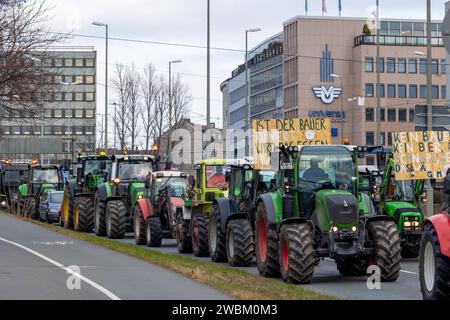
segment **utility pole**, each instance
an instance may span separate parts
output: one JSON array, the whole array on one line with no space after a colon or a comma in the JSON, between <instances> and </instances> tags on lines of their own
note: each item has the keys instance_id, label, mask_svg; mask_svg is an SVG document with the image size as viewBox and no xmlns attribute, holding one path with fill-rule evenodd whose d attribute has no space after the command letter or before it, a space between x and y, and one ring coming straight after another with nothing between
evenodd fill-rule
<instances>
[{"instance_id":1,"label":"utility pole","mask_svg":"<svg viewBox=\"0 0 450 320\"><path fill-rule=\"evenodd\" d=\"M381 80L380 69L380 36L379 38L380 30L379 5L379 0L376 0L376 33L377 31L376 40L376 64L375 62L377 79L376 88L377 101L376 114L377 112L376 119L376 137L377 135L376 141L377 145L381 145L382 141L381 140L381 105L380 84Z\"/></svg>"},{"instance_id":2,"label":"utility pole","mask_svg":"<svg viewBox=\"0 0 450 320\"><path fill-rule=\"evenodd\" d=\"M432 55L431 32L431 0L427 0L427 63L427 131L433 131L433 112L432 89ZM433 189L430 181L428 178L427 183L427 212L429 216L434 215L434 208Z\"/></svg>"},{"instance_id":3,"label":"utility pole","mask_svg":"<svg viewBox=\"0 0 450 320\"><path fill-rule=\"evenodd\" d=\"M207 119L207 128L209 128L210 124L210 90L210 60L210 0L207 0L207 111L206 115Z\"/></svg>"},{"instance_id":4,"label":"utility pole","mask_svg":"<svg viewBox=\"0 0 450 320\"><path fill-rule=\"evenodd\" d=\"M171 164L171 151L172 143L171 145L172 131L172 115L173 111L172 94L172 69L171 65L173 64L180 63L183 61L181 60L172 60L174 61L169 61L169 95L169 119L168 140L167 151L166 164L166 168L170 167ZM170 164L168 167L169 162Z\"/></svg>"}]
</instances>

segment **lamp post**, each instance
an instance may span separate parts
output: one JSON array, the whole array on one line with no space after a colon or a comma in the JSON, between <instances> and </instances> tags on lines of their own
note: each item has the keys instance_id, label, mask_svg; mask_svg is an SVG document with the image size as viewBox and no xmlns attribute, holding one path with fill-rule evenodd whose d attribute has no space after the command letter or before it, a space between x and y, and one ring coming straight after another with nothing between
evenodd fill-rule
<instances>
[{"instance_id":1,"label":"lamp post","mask_svg":"<svg viewBox=\"0 0 450 320\"><path fill-rule=\"evenodd\" d=\"M182 63L182 60L171 60L173 61L169 61L169 124L168 139L168 143L166 161L166 166L168 169L171 165L171 146L172 126L172 115L173 111L172 98L172 64Z\"/></svg>"},{"instance_id":2,"label":"lamp post","mask_svg":"<svg viewBox=\"0 0 450 320\"><path fill-rule=\"evenodd\" d=\"M340 127L341 133L341 144L344 144L344 121L343 102L343 95L341 91L340 101L341 103L340 109L341 117L341 123ZM340 75L334 74L329 75L333 78L336 78L340 80L340 85L342 91L343 85L342 77Z\"/></svg>"},{"instance_id":3,"label":"lamp post","mask_svg":"<svg viewBox=\"0 0 450 320\"><path fill-rule=\"evenodd\" d=\"M117 109L116 111L117 105L118 104L114 102L114 103L109 104L113 106L114 106L114 136L113 149L114 149L113 153L115 156L116 152L116 145L117 127L117 119L116 114L117 116Z\"/></svg>"},{"instance_id":4,"label":"lamp post","mask_svg":"<svg viewBox=\"0 0 450 320\"><path fill-rule=\"evenodd\" d=\"M250 29L245 30L245 55L246 77L246 86L247 90L246 107L246 142L246 156L250 156L250 146L249 144L250 142L248 130L249 131L251 127L250 118L251 120L251 110L250 101L251 101L250 97L251 93L250 82L249 72L248 55L248 34L251 33L260 32L262 28L254 28Z\"/></svg>"},{"instance_id":5,"label":"lamp post","mask_svg":"<svg viewBox=\"0 0 450 320\"><path fill-rule=\"evenodd\" d=\"M105 149L107 152L108 146L108 36L109 28L108 24L107 24L100 22L93 22L92 24L96 26L103 27L105 27L105 38L106 42L105 55L106 55L105 60L106 58L105 65L105 137Z\"/></svg>"}]
</instances>

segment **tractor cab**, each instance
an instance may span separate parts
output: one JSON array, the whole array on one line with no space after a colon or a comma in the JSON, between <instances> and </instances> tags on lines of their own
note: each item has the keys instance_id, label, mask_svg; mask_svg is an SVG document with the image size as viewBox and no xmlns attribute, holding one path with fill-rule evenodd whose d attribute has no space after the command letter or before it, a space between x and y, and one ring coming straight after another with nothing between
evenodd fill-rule
<instances>
[{"instance_id":1,"label":"tractor cab","mask_svg":"<svg viewBox=\"0 0 450 320\"><path fill-rule=\"evenodd\" d=\"M195 168L196 173L195 180L195 185L194 192L196 196L195 199L201 201L212 203L217 198L222 198L228 195L230 167L225 160L203 160L196 163Z\"/></svg>"},{"instance_id":2,"label":"tractor cab","mask_svg":"<svg viewBox=\"0 0 450 320\"><path fill-rule=\"evenodd\" d=\"M110 180L112 161L111 157L103 153L97 155L87 155L78 157L76 184L79 189L87 190L91 191L95 190L96 186L106 181Z\"/></svg>"},{"instance_id":3,"label":"tractor cab","mask_svg":"<svg viewBox=\"0 0 450 320\"><path fill-rule=\"evenodd\" d=\"M1 162L0 167L0 206L2 207L11 206L12 197L17 197L18 187L23 184L27 183L29 172L29 167L30 161L19 161L7 160Z\"/></svg>"},{"instance_id":4,"label":"tractor cab","mask_svg":"<svg viewBox=\"0 0 450 320\"><path fill-rule=\"evenodd\" d=\"M20 186L19 190L22 195L39 195L47 190L63 190L63 178L61 170L58 166L54 165L36 165L32 163L29 168L29 174L28 183Z\"/></svg>"}]
</instances>

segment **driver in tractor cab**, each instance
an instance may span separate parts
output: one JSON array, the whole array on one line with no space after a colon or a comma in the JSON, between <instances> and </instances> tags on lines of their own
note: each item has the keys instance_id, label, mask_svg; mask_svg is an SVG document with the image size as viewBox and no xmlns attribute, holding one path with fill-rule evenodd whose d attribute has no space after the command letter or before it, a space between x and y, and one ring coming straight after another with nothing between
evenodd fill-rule
<instances>
[{"instance_id":1,"label":"driver in tractor cab","mask_svg":"<svg viewBox=\"0 0 450 320\"><path fill-rule=\"evenodd\" d=\"M219 188L220 187L227 187L228 185L227 181L226 183L226 178L224 174L221 166L216 166L216 172L209 178L208 182L208 186L213 187Z\"/></svg>"},{"instance_id":2,"label":"driver in tractor cab","mask_svg":"<svg viewBox=\"0 0 450 320\"><path fill-rule=\"evenodd\" d=\"M319 163L320 163L324 160L316 158L312 158L310 161L310 168L306 170L304 174L303 175L303 179L307 180L310 182L318 182L326 180L329 180L329 177L323 169L319 168Z\"/></svg>"}]
</instances>

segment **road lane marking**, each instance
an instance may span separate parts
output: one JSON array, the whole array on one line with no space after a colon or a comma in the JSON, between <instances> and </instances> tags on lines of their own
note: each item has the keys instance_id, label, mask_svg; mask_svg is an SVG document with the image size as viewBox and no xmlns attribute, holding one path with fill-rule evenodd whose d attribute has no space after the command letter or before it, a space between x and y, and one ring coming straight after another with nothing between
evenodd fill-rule
<instances>
[{"instance_id":1,"label":"road lane marking","mask_svg":"<svg viewBox=\"0 0 450 320\"><path fill-rule=\"evenodd\" d=\"M400 272L407 273L405 274L419 275L419 273L406 270L401 269ZM334 260L330 258L326 258L323 260L328 261L334 262Z\"/></svg>"},{"instance_id":2,"label":"road lane marking","mask_svg":"<svg viewBox=\"0 0 450 320\"><path fill-rule=\"evenodd\" d=\"M60 268L70 274L78 278L104 294L112 300L122 300L111 292L105 288L91 280L76 272L71 269L66 267L62 264L43 255L31 249L20 244L0 237L0 241L13 245L26 251L52 264Z\"/></svg>"}]
</instances>

